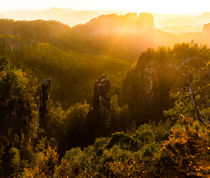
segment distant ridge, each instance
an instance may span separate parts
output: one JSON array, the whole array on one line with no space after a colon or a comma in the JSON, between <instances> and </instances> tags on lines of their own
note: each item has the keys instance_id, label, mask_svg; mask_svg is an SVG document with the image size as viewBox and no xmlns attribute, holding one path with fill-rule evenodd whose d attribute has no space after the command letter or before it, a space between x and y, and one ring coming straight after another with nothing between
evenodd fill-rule
<instances>
[{"instance_id":1,"label":"distant ridge","mask_svg":"<svg viewBox=\"0 0 210 178\"><path fill-rule=\"evenodd\" d=\"M72 27L76 25L86 23L92 19L101 15L116 14L120 15L131 14L138 14L136 13L131 13L120 11L100 11L80 10L76 10L69 8L60 8L52 7L54 8L43 10L29 10L25 9L11 10L0 10L0 18L7 18L17 20L36 20L40 19L45 20L54 20L59 21ZM205 12L200 15L196 15L172 14L158 14L160 13L152 13L155 20L155 24L158 28L167 32L179 34L181 33L196 32L201 32L204 24L210 23L210 12Z\"/></svg>"},{"instance_id":2,"label":"distant ridge","mask_svg":"<svg viewBox=\"0 0 210 178\"><path fill-rule=\"evenodd\" d=\"M72 27L72 28L57 21L48 20L48 21L41 20L29 21L0 20L0 33L10 35L21 36L28 39L32 39L37 41L49 43L57 47L67 50L74 50L78 52L97 54L112 55L115 57L124 58L132 60L136 58L140 53L148 48L156 48L160 46L167 46L171 47L176 43L182 43L184 42L189 43L193 41L196 43L210 45L210 41L205 34L208 35L209 27L205 26L203 31L175 34L164 31L159 28L155 25L155 21L153 15L148 13L141 13L138 17L137 13L130 13L123 15L111 14L105 15L101 15L90 20L89 22Z\"/></svg>"},{"instance_id":3,"label":"distant ridge","mask_svg":"<svg viewBox=\"0 0 210 178\"><path fill-rule=\"evenodd\" d=\"M36 20L40 19L45 20L54 20L59 21L70 26L73 26L80 23L85 23L89 21L91 19L101 14L98 13L93 11L77 11L72 9L54 8L50 8L52 9L42 10L21 10L7 11L1 12L4 16L6 18L17 20Z\"/></svg>"}]
</instances>

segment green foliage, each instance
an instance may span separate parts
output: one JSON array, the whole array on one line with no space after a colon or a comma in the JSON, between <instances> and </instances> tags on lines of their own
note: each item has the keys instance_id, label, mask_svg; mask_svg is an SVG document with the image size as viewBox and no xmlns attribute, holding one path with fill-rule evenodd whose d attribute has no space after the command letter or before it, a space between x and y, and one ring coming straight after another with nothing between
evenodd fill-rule
<instances>
[{"instance_id":1,"label":"green foliage","mask_svg":"<svg viewBox=\"0 0 210 178\"><path fill-rule=\"evenodd\" d=\"M37 80L34 77L31 72L17 69L10 65L6 58L0 58L0 89L0 111L1 115L0 120L0 159L1 157L0 166L0 176L7 177L12 175L14 176L25 167L29 166L30 161L33 159L34 152L36 142L37 142L40 131L38 127L38 101L39 101Z\"/></svg>"},{"instance_id":2,"label":"green foliage","mask_svg":"<svg viewBox=\"0 0 210 178\"><path fill-rule=\"evenodd\" d=\"M84 177L94 176L115 177L134 177L146 174L146 172L154 171L155 161L156 158L159 158L162 140L156 140L154 133L158 133L158 135L162 135L158 132L161 132L160 128L164 128L168 130L168 134L170 129L168 122L164 123L160 123L159 125L143 125L136 130L128 133L120 132L113 134L111 138L98 138L92 146L89 146L82 151L80 148L74 148L69 151L67 151L63 159L56 175L59 174L63 176Z\"/></svg>"},{"instance_id":3,"label":"green foliage","mask_svg":"<svg viewBox=\"0 0 210 178\"><path fill-rule=\"evenodd\" d=\"M162 153L158 165L161 165L159 172L161 176L172 177L176 176L181 177L191 177L196 176L201 177L208 176L210 172L209 171L209 165L210 161L209 157L210 151L210 137L209 130L204 127L196 120L189 118L184 117L179 120L175 126L171 130L171 134L168 140L164 142L161 149Z\"/></svg>"},{"instance_id":4,"label":"green foliage","mask_svg":"<svg viewBox=\"0 0 210 178\"><path fill-rule=\"evenodd\" d=\"M209 80L210 74L210 67L209 60L207 60L202 66L198 68L197 66L191 67L193 66L185 66L184 70L182 75L188 75L188 84L190 84L193 90L194 97L199 111L202 116L207 120L209 120L210 112L210 107L208 103L210 103L210 93L209 95L210 88L210 84ZM177 119L183 114L187 116L188 117L196 117L195 105L194 107L192 102L188 86L185 87L181 89L180 88L176 89L171 92L171 97L176 100L175 101L174 107L164 112L164 113L166 117L170 117L172 119Z\"/></svg>"},{"instance_id":5,"label":"green foliage","mask_svg":"<svg viewBox=\"0 0 210 178\"><path fill-rule=\"evenodd\" d=\"M153 128L154 132L151 129L152 125L143 125L134 132L130 132L129 134L123 133L114 133L111 138L98 138L93 146L89 146L82 151L80 148L74 148L69 151L67 151L61 163L58 167L57 172L53 175L60 176L83 177L97 176L104 177L137 177L141 176L146 177L180 177L205 176L209 175L209 137L209 131L197 121L192 119L183 117L171 128L169 139L156 140L154 133L161 132L160 128L167 128L169 133L168 123L156 125L156 129ZM136 150L128 146L133 145L132 142L128 141L128 137L129 137L139 143L139 148L136 144ZM143 136L143 135L147 138L146 142ZM118 139L116 141L116 135ZM123 146L125 143L126 147Z\"/></svg>"},{"instance_id":6,"label":"green foliage","mask_svg":"<svg viewBox=\"0 0 210 178\"><path fill-rule=\"evenodd\" d=\"M123 82L122 90L120 100L120 104L128 104L129 112L131 115L132 120L136 121L137 125L153 120L160 121L163 117L163 110L167 110L173 106L175 100L175 106L174 110L171 110L171 118L178 118L178 115L182 113L188 116L195 116L188 113L193 111L192 103L190 100L189 93L187 87L190 83L197 98L196 99L200 108L201 112L206 111L205 117L207 117L208 111L207 106L209 102L209 68L210 50L205 46L199 46L196 44L177 44L172 48L161 47L156 50L150 49L142 53L135 67L128 72L127 76ZM175 113L179 110L179 114ZM199 105L203 102L202 106ZM171 98L169 93L171 93Z\"/></svg>"},{"instance_id":7,"label":"green foliage","mask_svg":"<svg viewBox=\"0 0 210 178\"><path fill-rule=\"evenodd\" d=\"M117 144L118 145L123 149L132 150L137 150L139 149L138 144L131 136L122 132L118 132L113 134L112 135L111 139L108 145L107 146L108 148L112 148L113 146Z\"/></svg>"},{"instance_id":8,"label":"green foliage","mask_svg":"<svg viewBox=\"0 0 210 178\"><path fill-rule=\"evenodd\" d=\"M20 159L20 152L17 148L13 147L12 147L9 152L9 155L11 155L11 158L10 165L13 170L13 172L17 172L17 168L18 170L20 166L21 157Z\"/></svg>"},{"instance_id":9,"label":"green foliage","mask_svg":"<svg viewBox=\"0 0 210 178\"><path fill-rule=\"evenodd\" d=\"M66 124L66 112L61 108L61 104L57 102L54 106L51 100L49 104L48 119L48 124L46 129L49 136L50 137L55 137L58 142L60 138L61 140L65 135L67 131L68 127Z\"/></svg>"},{"instance_id":10,"label":"green foliage","mask_svg":"<svg viewBox=\"0 0 210 178\"><path fill-rule=\"evenodd\" d=\"M131 124L129 111L128 109L128 105L119 106L118 96L117 95L113 95L115 96L112 96L111 101L111 107L112 121L111 119L112 130L115 131L125 130L130 127L130 122Z\"/></svg>"},{"instance_id":11,"label":"green foliage","mask_svg":"<svg viewBox=\"0 0 210 178\"><path fill-rule=\"evenodd\" d=\"M48 104L49 108L47 116L48 122L47 128L46 129L46 133L49 139L50 137L51 139L49 143L50 143L52 147L58 146L58 150L62 155L65 151L67 149L74 146L80 146L85 145L89 142L89 137L88 132L90 132L89 125L88 114L90 110L90 106L86 101L83 103L76 103L75 105L71 106L66 110L63 110L60 103L55 103L55 104L50 100ZM71 142L68 141L71 140Z\"/></svg>"},{"instance_id":12,"label":"green foliage","mask_svg":"<svg viewBox=\"0 0 210 178\"><path fill-rule=\"evenodd\" d=\"M18 69L13 69L8 66L10 65L4 65L0 67L4 69L0 71L0 86L1 90L0 94L1 104L0 110L1 114L1 132L6 134L8 128L12 128L16 132L20 133L21 129L23 133L29 132L29 123L36 123L37 119L37 106L36 89L37 91L36 84L36 80L33 80L31 73L27 72L23 72L22 70ZM6 60L1 58L0 60Z\"/></svg>"},{"instance_id":13,"label":"green foliage","mask_svg":"<svg viewBox=\"0 0 210 178\"><path fill-rule=\"evenodd\" d=\"M75 129L79 131L80 130L81 132L81 129L86 121L88 113L90 110L90 105L85 102L83 103L77 103L73 106L68 108L66 112L67 116L66 114L67 125L68 123L68 128L71 130ZM81 125L80 126L80 127L77 126Z\"/></svg>"},{"instance_id":14,"label":"green foliage","mask_svg":"<svg viewBox=\"0 0 210 178\"><path fill-rule=\"evenodd\" d=\"M21 177L52 177L54 174L57 168L58 164L58 155L56 151L49 146L45 151L37 154L36 157L36 161L34 166L33 169L27 168L25 168L23 173L22 173Z\"/></svg>"},{"instance_id":15,"label":"green foliage","mask_svg":"<svg viewBox=\"0 0 210 178\"><path fill-rule=\"evenodd\" d=\"M119 94L119 89L121 85L121 82L127 71L130 63L129 61L118 57L114 57L107 52L103 54L102 53L94 54L87 50L86 52L79 52L85 48L79 44L74 43L75 48L70 48L62 47L62 44L56 45L62 41L53 34L59 34L56 36L62 36L64 43L70 44L73 43L72 39L68 40L68 33L60 34L55 27L51 27L55 30L53 30L48 26L48 30L44 30L40 37L36 37L40 31L34 32L36 29L29 31L34 26L41 27L38 29L41 29L45 26L54 22L49 22L39 21L30 23L24 22L11 22L15 26L16 23L21 25L17 30L19 33L19 28L23 28L26 24L24 30L29 32L24 33L20 32L20 34L13 33L13 27L10 33L5 32L3 36L0 33L0 55L9 57L12 63L22 68L23 67L32 70L36 75L40 83L45 78L52 78L52 97L54 101L59 101L66 109L71 104L85 100L91 101L92 97L94 83L98 77L105 73L106 73L113 82L112 85L112 94ZM5 26L10 26L10 22L6 23ZM49 30L47 35L43 34ZM55 22L54 26L57 26ZM57 24L59 29L59 25Z\"/></svg>"},{"instance_id":16,"label":"green foliage","mask_svg":"<svg viewBox=\"0 0 210 178\"><path fill-rule=\"evenodd\" d=\"M182 177L209 176L209 127L208 123L210 112L209 104L210 50L206 47L198 47L198 45L182 44L176 44L173 49L162 47L157 50L149 49L141 55L134 68L129 72L120 89L122 79L127 71L129 64L128 60L118 57L131 50L127 49L121 54L117 54L128 45L119 45L115 51L115 58L107 40L102 42L100 38L90 41L89 37L82 39L83 34L78 34L81 25L73 30L59 23L50 21L46 22L40 21L33 22L0 20L1 27L0 32L6 35L0 35L0 55L10 56L10 60L0 57L0 177L18 176L23 177L165 177ZM111 81L112 86L111 113L111 128L114 133L109 138L97 138L93 144L95 137L92 130L94 122L91 118L91 106L86 102L80 103L86 99L91 102L94 81L103 73L107 73ZM39 82L49 76L52 80L52 99L48 99L47 126L46 130L40 130L38 126L39 119ZM198 120L187 85L192 85L198 110L207 122L205 128ZM37 80L29 70L33 71L38 78ZM163 109L167 119L163 118ZM12 27L13 31L9 32Z\"/></svg>"},{"instance_id":17,"label":"green foliage","mask_svg":"<svg viewBox=\"0 0 210 178\"><path fill-rule=\"evenodd\" d=\"M71 31L71 28L68 26L55 21L45 21L41 20L31 21L17 21L5 19L1 19L0 21L0 25L1 27L0 32L1 34L5 34L17 36L22 36L22 37L38 41L44 42L48 42L52 43L57 46L64 48L69 42L68 38Z\"/></svg>"}]
</instances>

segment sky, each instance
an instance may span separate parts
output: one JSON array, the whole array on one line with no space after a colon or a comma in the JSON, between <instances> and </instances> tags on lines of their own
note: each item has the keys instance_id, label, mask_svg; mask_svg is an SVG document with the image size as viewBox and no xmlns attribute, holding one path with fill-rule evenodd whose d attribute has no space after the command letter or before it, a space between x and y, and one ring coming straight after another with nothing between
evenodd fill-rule
<instances>
[{"instance_id":1,"label":"sky","mask_svg":"<svg viewBox=\"0 0 210 178\"><path fill-rule=\"evenodd\" d=\"M110 10L131 11L140 12L145 11L149 12L168 13L176 13L176 14L180 13L184 14L185 13L195 13L210 12L210 0L0 0L0 5L1 3L0 9L46 9L54 7L61 8L70 8L80 10Z\"/></svg>"}]
</instances>

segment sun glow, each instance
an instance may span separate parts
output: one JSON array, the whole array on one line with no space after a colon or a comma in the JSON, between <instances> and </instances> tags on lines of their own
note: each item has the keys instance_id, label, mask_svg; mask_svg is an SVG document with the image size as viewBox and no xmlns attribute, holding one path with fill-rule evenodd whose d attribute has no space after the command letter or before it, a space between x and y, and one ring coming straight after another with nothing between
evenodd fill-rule
<instances>
[{"instance_id":1,"label":"sun glow","mask_svg":"<svg viewBox=\"0 0 210 178\"><path fill-rule=\"evenodd\" d=\"M137 11L135 12L141 11L145 11L149 12L154 11L152 12L167 13L197 13L205 11L210 11L210 1L208 0L161 0L116 0L112 1L109 1L109 6L111 6L116 9L117 8L118 9L130 11Z\"/></svg>"},{"instance_id":2,"label":"sun glow","mask_svg":"<svg viewBox=\"0 0 210 178\"><path fill-rule=\"evenodd\" d=\"M0 9L7 8L13 9L20 8L27 8L31 9L36 8L49 8L53 7L64 8L69 8L81 10L108 10L133 11L137 12L142 11L154 12L163 13L200 13L206 11L210 11L210 0L76 0L78 1L72 0L38 0L34 1L30 0L8 0L1 3Z\"/></svg>"}]
</instances>

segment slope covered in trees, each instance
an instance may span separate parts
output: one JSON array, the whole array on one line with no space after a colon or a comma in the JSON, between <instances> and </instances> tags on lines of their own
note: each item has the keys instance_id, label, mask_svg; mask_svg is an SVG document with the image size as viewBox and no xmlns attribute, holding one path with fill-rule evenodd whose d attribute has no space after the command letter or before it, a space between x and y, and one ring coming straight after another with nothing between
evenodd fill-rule
<instances>
[{"instance_id":1,"label":"slope covered in trees","mask_svg":"<svg viewBox=\"0 0 210 178\"><path fill-rule=\"evenodd\" d=\"M17 37L8 35L0 35L0 56L8 56L13 64L17 66L32 70L37 77L40 83L45 78L52 78L52 97L55 101L59 101L66 107L72 103L79 102L85 100L92 100L93 91L93 86L95 81L98 77L104 73L107 73L112 80L113 84L112 93L118 93L117 88L119 88L123 77L126 73L130 64L128 61L108 55L95 55L87 53L79 53L75 51L70 50L66 51L52 45L48 43L37 42L33 40L21 37Z\"/></svg>"},{"instance_id":2,"label":"slope covered in trees","mask_svg":"<svg viewBox=\"0 0 210 178\"><path fill-rule=\"evenodd\" d=\"M138 124L143 123L149 119L154 120L158 120L163 117L162 111L170 108L173 104L174 100L170 98L170 91L171 91L177 88L186 88L189 84L193 83L193 75L200 75L199 73L206 66L209 61L210 57L210 50L206 46L200 47L196 44L176 44L173 49L164 47L160 48L156 51L152 49L148 49L146 52L142 53L135 65L128 73L123 83L121 91L121 103L128 104L132 119L134 119ZM209 74L207 68L206 70L207 74L206 77L208 80ZM209 100L205 102L208 104Z\"/></svg>"},{"instance_id":3,"label":"slope covered in trees","mask_svg":"<svg viewBox=\"0 0 210 178\"><path fill-rule=\"evenodd\" d=\"M39 19L46 20L50 20L48 19L59 21L70 26L73 26L80 23L84 23L97 16L101 14L102 12L89 11L85 10L76 10L68 8L54 8L56 7L49 9L45 9L39 10L41 9L35 10L31 10L19 9L13 10L15 9L9 10L4 10L3 12L1 8L0 12L3 16L4 14L4 18L12 19L16 19L33 20Z\"/></svg>"},{"instance_id":4,"label":"slope covered in trees","mask_svg":"<svg viewBox=\"0 0 210 178\"><path fill-rule=\"evenodd\" d=\"M126 73L131 62L135 60L143 50L149 47L156 47L163 44L170 45L177 41L197 41L208 42L208 29L206 24L202 33L194 33L190 34L174 35L159 30L153 25L155 23L151 14L143 13L138 16L134 13L123 15L105 15L92 19L88 23L71 28L65 25L55 21L44 21L40 20L32 21L26 21L0 20L0 56L9 56L13 64L32 69L40 82L45 78L49 77L53 79L52 82L53 87L52 96L55 101L60 101L65 108L70 104L80 101L85 100L91 101L94 81L103 73L107 73L111 79L112 83L112 93L118 94L121 82ZM148 19L149 21L145 23Z\"/></svg>"},{"instance_id":5,"label":"slope covered in trees","mask_svg":"<svg viewBox=\"0 0 210 178\"><path fill-rule=\"evenodd\" d=\"M110 92L110 86L112 89L112 78L108 79L104 75L95 82L93 105L92 109L92 102L77 103L64 110L61 104L56 103L47 95L45 116L40 114L43 103L42 96L43 89L33 73L38 74L47 55L43 55L38 65L27 63L28 56L20 64L17 60L25 55L15 48L5 48L4 54L10 55L11 59L0 58L0 107L1 111L0 150L0 177L16 176L25 177L35 177L46 176L63 177L67 176L74 177L136 177L140 176L149 177L209 177L209 149L210 145L209 136L209 121L210 111L209 104L210 53L210 49L206 47L199 47L195 44L178 44L171 48L161 48L157 50L149 50L141 54L139 59L128 74L123 83L119 97ZM57 54L63 55L67 53L50 45L33 43L26 50L31 56L30 51L40 52L46 53L46 49L56 51L51 59ZM109 124L108 130L103 130L101 126L105 125ZM46 122L44 126L40 125L44 118ZM25 69L20 68L24 63ZM9 37L13 40L17 39Z\"/></svg>"},{"instance_id":6,"label":"slope covered in trees","mask_svg":"<svg viewBox=\"0 0 210 178\"><path fill-rule=\"evenodd\" d=\"M163 32L155 28L153 18L150 14L141 14L138 18L135 13L122 16L112 15L98 17L85 24L71 28L58 22L50 21L22 21L0 20L0 56L7 56L0 59L0 177L18 176L23 177L53 177L91 177L136 177L140 176L151 177L176 177L209 176L209 122L210 110L209 106L210 76L210 49L206 46L200 46L193 42L189 44L176 44L173 48L163 47L156 49L149 49L142 53L138 60L134 60L146 46L155 47L154 40L164 38L173 41L177 36ZM208 35L208 24L202 33L192 35L198 37ZM192 39L190 35L185 34L178 37L184 40ZM132 68L128 68L133 60Z\"/></svg>"},{"instance_id":7,"label":"slope covered in trees","mask_svg":"<svg viewBox=\"0 0 210 178\"><path fill-rule=\"evenodd\" d=\"M155 22L153 16L147 13L140 13L139 17L137 13L129 13L125 15L118 15L114 14L104 15L91 19L88 23L77 25L72 28L59 22L53 21L42 21L44 20L26 21L0 20L0 32L4 34L17 36L21 36L25 38L32 39L41 42L49 43L56 47L67 50L73 50L78 52L104 55L108 54L112 56L128 60L134 60L139 54L141 52L149 47L153 47L156 48L163 45L172 46L176 43L181 42L191 42L192 40L198 43L205 43L210 44L208 37L208 35L204 32L175 34L165 32L154 26Z\"/></svg>"}]
</instances>

